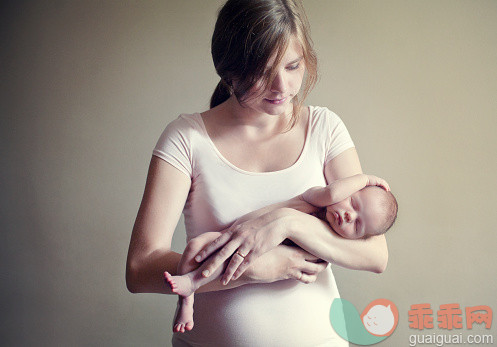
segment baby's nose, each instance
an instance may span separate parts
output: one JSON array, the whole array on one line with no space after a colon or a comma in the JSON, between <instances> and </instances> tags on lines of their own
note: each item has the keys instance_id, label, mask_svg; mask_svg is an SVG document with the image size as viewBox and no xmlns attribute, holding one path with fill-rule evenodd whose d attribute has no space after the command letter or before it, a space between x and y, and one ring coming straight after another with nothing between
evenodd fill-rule
<instances>
[{"instance_id":1,"label":"baby's nose","mask_svg":"<svg viewBox=\"0 0 497 347\"><path fill-rule=\"evenodd\" d=\"M344 217L346 218L344 218L347 223L353 222L355 219L355 213L353 212L346 211Z\"/></svg>"}]
</instances>

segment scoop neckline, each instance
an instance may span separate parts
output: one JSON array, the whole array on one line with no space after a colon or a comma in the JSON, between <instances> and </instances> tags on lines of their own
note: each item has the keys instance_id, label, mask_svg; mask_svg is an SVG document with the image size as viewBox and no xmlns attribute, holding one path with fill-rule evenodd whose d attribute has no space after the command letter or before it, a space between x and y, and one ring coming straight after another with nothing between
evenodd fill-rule
<instances>
[{"instance_id":1,"label":"scoop neckline","mask_svg":"<svg viewBox=\"0 0 497 347\"><path fill-rule=\"evenodd\" d=\"M269 175L273 175L282 173L293 170L296 167L302 162L306 151L308 146L311 126L311 118L312 110L311 106L307 106L309 113L307 122L307 126L304 143L299 156L297 160L293 164L286 168L280 170L263 172L258 172L248 171L240 168L235 165L228 160L224 156L218 149L216 145L215 145L207 131L205 124L201 115L199 112L193 114L198 118L202 131L207 139L211 147L218 157L228 166L234 170L239 172L243 174L257 176Z\"/></svg>"}]
</instances>

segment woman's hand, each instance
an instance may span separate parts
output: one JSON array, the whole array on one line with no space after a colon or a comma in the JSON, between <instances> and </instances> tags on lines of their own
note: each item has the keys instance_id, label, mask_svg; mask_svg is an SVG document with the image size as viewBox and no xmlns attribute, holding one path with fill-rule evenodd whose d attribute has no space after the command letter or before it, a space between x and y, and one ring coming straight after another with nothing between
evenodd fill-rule
<instances>
[{"instance_id":1,"label":"woman's hand","mask_svg":"<svg viewBox=\"0 0 497 347\"><path fill-rule=\"evenodd\" d=\"M205 258L207 266L203 273L206 278L211 274L229 258L231 259L222 277L222 283L227 284L232 278L236 279L259 257L263 254L276 247L286 239L290 221L289 215L285 209L277 209L254 219L243 222L232 226L224 231L222 235L205 247L194 259L198 262L202 262ZM211 259L206 259L211 255Z\"/></svg>"},{"instance_id":2,"label":"woman's hand","mask_svg":"<svg viewBox=\"0 0 497 347\"><path fill-rule=\"evenodd\" d=\"M270 283L281 280L294 279L306 283L310 283L315 282L319 273L326 269L328 263L320 259L298 247L283 245L279 246L257 258L249 268L240 276L240 280L243 279L249 283Z\"/></svg>"}]
</instances>

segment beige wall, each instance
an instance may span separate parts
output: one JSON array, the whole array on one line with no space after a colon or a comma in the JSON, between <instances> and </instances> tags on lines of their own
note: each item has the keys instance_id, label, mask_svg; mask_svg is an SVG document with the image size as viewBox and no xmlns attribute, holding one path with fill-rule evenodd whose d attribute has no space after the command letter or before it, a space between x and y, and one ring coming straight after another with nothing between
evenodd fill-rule
<instances>
[{"instance_id":1,"label":"beige wall","mask_svg":"<svg viewBox=\"0 0 497 347\"><path fill-rule=\"evenodd\" d=\"M124 266L129 237L143 189L150 153L164 126L182 112L204 110L217 79L209 56L209 42L219 1L81 1L2 6L1 53L1 215L2 345L168 345L175 298L157 295L130 295L124 287ZM321 78L308 103L328 106L342 117L354 138L365 171L387 177L401 205L398 222L388 236L390 259L386 273L379 275L336 268L335 272L342 295L361 310L373 299L383 297L396 302L400 313L399 328L382 346L407 346L409 334L407 312L411 304L428 302L436 312L440 304L458 302L462 307L483 304L497 306L495 209L497 205L496 163L497 65L497 1L331 1L305 0L320 61ZM180 225L175 236L175 249L182 250L184 229ZM437 328L427 333L444 333Z\"/></svg>"}]
</instances>

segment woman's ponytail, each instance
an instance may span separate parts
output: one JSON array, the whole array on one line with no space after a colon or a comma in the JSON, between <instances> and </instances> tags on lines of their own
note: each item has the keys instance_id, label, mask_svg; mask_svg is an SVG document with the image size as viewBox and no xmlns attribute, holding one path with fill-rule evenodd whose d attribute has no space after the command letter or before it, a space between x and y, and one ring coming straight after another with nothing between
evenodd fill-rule
<instances>
[{"instance_id":1,"label":"woman's ponytail","mask_svg":"<svg viewBox=\"0 0 497 347\"><path fill-rule=\"evenodd\" d=\"M228 85L222 80L220 80L214 91L210 101L210 108L213 108L218 105L229 99L231 95L230 89Z\"/></svg>"}]
</instances>

